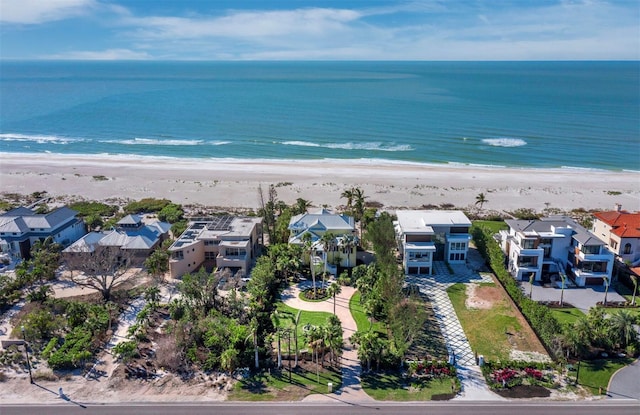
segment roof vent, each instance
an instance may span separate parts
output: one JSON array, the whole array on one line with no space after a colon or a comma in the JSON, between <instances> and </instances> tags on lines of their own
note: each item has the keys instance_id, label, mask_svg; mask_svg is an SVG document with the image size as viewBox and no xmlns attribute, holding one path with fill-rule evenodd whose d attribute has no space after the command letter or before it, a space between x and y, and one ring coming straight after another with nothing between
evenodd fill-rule
<instances>
[{"instance_id":1,"label":"roof vent","mask_svg":"<svg viewBox=\"0 0 640 415\"><path fill-rule=\"evenodd\" d=\"M614 209L616 212L620 212L622 209L622 205L619 203L615 203L614 205Z\"/></svg>"}]
</instances>

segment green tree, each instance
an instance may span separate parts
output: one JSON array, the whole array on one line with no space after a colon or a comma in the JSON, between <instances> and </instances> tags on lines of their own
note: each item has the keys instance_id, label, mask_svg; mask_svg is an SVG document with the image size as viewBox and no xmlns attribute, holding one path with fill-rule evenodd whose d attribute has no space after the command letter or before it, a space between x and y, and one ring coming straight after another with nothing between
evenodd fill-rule
<instances>
[{"instance_id":1,"label":"green tree","mask_svg":"<svg viewBox=\"0 0 640 415\"><path fill-rule=\"evenodd\" d=\"M311 208L311 202L302 198L297 198L296 201L295 205L293 206L292 213L295 215L306 213L309 208L310 206Z\"/></svg>"},{"instance_id":2,"label":"green tree","mask_svg":"<svg viewBox=\"0 0 640 415\"><path fill-rule=\"evenodd\" d=\"M631 305L634 306L635 306L636 302L636 294L638 290L638 278L636 275L632 274L629 275L629 276L632 282L634 288L633 289L632 300Z\"/></svg>"},{"instance_id":3,"label":"green tree","mask_svg":"<svg viewBox=\"0 0 640 415\"><path fill-rule=\"evenodd\" d=\"M282 367L281 341L281 336L280 317L276 309L271 315L271 319L274 327L276 331L277 341L277 367L280 368Z\"/></svg>"},{"instance_id":4,"label":"green tree","mask_svg":"<svg viewBox=\"0 0 640 415\"><path fill-rule=\"evenodd\" d=\"M347 258L347 268L351 268L351 254L353 249L357 247L357 238L353 235L349 234L345 234L340 236L339 242L339 246L341 247Z\"/></svg>"},{"instance_id":5,"label":"green tree","mask_svg":"<svg viewBox=\"0 0 640 415\"><path fill-rule=\"evenodd\" d=\"M334 282L331 286L328 287L327 294L332 297L333 297L334 302L333 307L333 314L336 315L336 296L341 293L342 289L340 285L340 284Z\"/></svg>"},{"instance_id":6,"label":"green tree","mask_svg":"<svg viewBox=\"0 0 640 415\"><path fill-rule=\"evenodd\" d=\"M164 222L172 223L172 224L183 220L184 216L184 212L182 206L174 203L169 203L161 209L158 213L158 219Z\"/></svg>"},{"instance_id":7,"label":"green tree","mask_svg":"<svg viewBox=\"0 0 640 415\"><path fill-rule=\"evenodd\" d=\"M351 213L351 210L353 205L354 195L353 188L349 188L351 189L347 189L342 192L341 197L342 198L346 199L346 206L347 212Z\"/></svg>"},{"instance_id":8,"label":"green tree","mask_svg":"<svg viewBox=\"0 0 640 415\"><path fill-rule=\"evenodd\" d=\"M144 265L147 270L158 283L164 282L164 276L169 270L169 260L170 256L168 248L171 244L171 241L167 240L159 247L152 252L147 258L144 263Z\"/></svg>"},{"instance_id":9,"label":"green tree","mask_svg":"<svg viewBox=\"0 0 640 415\"><path fill-rule=\"evenodd\" d=\"M621 310L616 313L612 314L608 321L610 327L609 331L612 343L616 344L623 348L629 345L637 342L638 335L634 327L636 323L636 318L630 310Z\"/></svg>"},{"instance_id":10,"label":"green tree","mask_svg":"<svg viewBox=\"0 0 640 415\"><path fill-rule=\"evenodd\" d=\"M389 324L391 331L394 349L397 355L400 359L400 365L402 367L406 353L419 333L423 331L427 317L423 305L415 298L404 299L394 306L392 312L389 313Z\"/></svg>"},{"instance_id":11,"label":"green tree","mask_svg":"<svg viewBox=\"0 0 640 415\"><path fill-rule=\"evenodd\" d=\"M331 232L326 232L321 236L320 242L323 248L324 265L322 287L324 288L325 277L327 273L328 259L329 252L332 250L335 245L336 241L336 236Z\"/></svg>"},{"instance_id":12,"label":"green tree","mask_svg":"<svg viewBox=\"0 0 640 415\"><path fill-rule=\"evenodd\" d=\"M298 311L295 316L291 318L292 322L294 326L293 335L294 333L295 354L294 367L298 367L298 326L300 322L301 316L301 310L298 310Z\"/></svg>"},{"instance_id":13,"label":"green tree","mask_svg":"<svg viewBox=\"0 0 640 415\"><path fill-rule=\"evenodd\" d=\"M475 205L478 206L479 204L479 209L482 209L483 205L488 202L484 193L480 192L476 197L476 200Z\"/></svg>"},{"instance_id":14,"label":"green tree","mask_svg":"<svg viewBox=\"0 0 640 415\"><path fill-rule=\"evenodd\" d=\"M209 273L202 267L194 274L189 273L184 275L181 282L178 285L178 289L181 293L186 306L189 311L189 315L196 316L205 316L218 305L217 298L217 283L214 272Z\"/></svg>"}]
</instances>

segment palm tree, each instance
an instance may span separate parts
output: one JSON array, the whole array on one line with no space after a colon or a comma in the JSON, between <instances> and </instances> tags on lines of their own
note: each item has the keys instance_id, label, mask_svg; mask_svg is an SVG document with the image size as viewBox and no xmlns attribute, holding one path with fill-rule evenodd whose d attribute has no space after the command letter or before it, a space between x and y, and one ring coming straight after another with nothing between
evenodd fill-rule
<instances>
[{"instance_id":1,"label":"palm tree","mask_svg":"<svg viewBox=\"0 0 640 415\"><path fill-rule=\"evenodd\" d=\"M312 239L311 234L308 232L303 235L302 239L304 243L305 250L309 252L309 262L312 279L313 288L314 292L314 298L318 297L317 296L317 290L315 276L315 272L314 255L315 248Z\"/></svg>"},{"instance_id":2,"label":"palm tree","mask_svg":"<svg viewBox=\"0 0 640 415\"><path fill-rule=\"evenodd\" d=\"M253 317L250 322L249 326L250 334L250 338L251 336L254 348L254 364L256 369L259 369L259 363L258 340L258 333L259 325L256 317Z\"/></svg>"},{"instance_id":3,"label":"palm tree","mask_svg":"<svg viewBox=\"0 0 640 415\"><path fill-rule=\"evenodd\" d=\"M354 187L353 190L354 215L355 220L359 223L359 235L362 236L362 220L364 215L365 209L365 199L368 197L364 195L364 191L358 187Z\"/></svg>"},{"instance_id":4,"label":"palm tree","mask_svg":"<svg viewBox=\"0 0 640 415\"><path fill-rule=\"evenodd\" d=\"M343 248L345 253L347 257L347 268L351 267L350 261L351 255L351 251L357 244L357 239L354 235L350 234L346 234L341 236L340 242L340 246Z\"/></svg>"},{"instance_id":5,"label":"palm tree","mask_svg":"<svg viewBox=\"0 0 640 415\"><path fill-rule=\"evenodd\" d=\"M354 194L353 189L347 189L342 192L341 197L341 198L345 198L347 201L346 205L347 211L350 211L352 207L354 196Z\"/></svg>"},{"instance_id":6,"label":"palm tree","mask_svg":"<svg viewBox=\"0 0 640 415\"><path fill-rule=\"evenodd\" d=\"M333 249L335 242L336 236L331 232L327 232L322 235L320 241L323 247L324 257L324 262L323 283L322 285L324 289L324 278L327 273L328 259L328 255L329 251Z\"/></svg>"},{"instance_id":7,"label":"palm tree","mask_svg":"<svg viewBox=\"0 0 640 415\"><path fill-rule=\"evenodd\" d=\"M632 296L632 300L631 305L634 306L635 306L636 301L636 295L638 288L638 278L636 275L632 274L630 274L630 278L632 282L634 287Z\"/></svg>"},{"instance_id":8,"label":"palm tree","mask_svg":"<svg viewBox=\"0 0 640 415\"><path fill-rule=\"evenodd\" d=\"M563 307L563 298L566 281L566 276L562 270L561 271L559 274L559 275L561 279L561 290L560 307Z\"/></svg>"},{"instance_id":9,"label":"palm tree","mask_svg":"<svg viewBox=\"0 0 640 415\"><path fill-rule=\"evenodd\" d=\"M483 205L488 202L488 200L483 192L481 192L476 196L476 200L475 205L480 205L479 208L482 209Z\"/></svg>"},{"instance_id":10,"label":"palm tree","mask_svg":"<svg viewBox=\"0 0 640 415\"><path fill-rule=\"evenodd\" d=\"M609 320L610 328L610 334L614 343L618 344L622 347L625 347L633 342L638 336L634 328L636 320L635 316L628 310L623 309L611 316Z\"/></svg>"},{"instance_id":11,"label":"palm tree","mask_svg":"<svg viewBox=\"0 0 640 415\"><path fill-rule=\"evenodd\" d=\"M281 341L280 320L277 309L271 314L271 318L274 328L276 329L277 341L277 367L280 368L282 367Z\"/></svg>"},{"instance_id":12,"label":"palm tree","mask_svg":"<svg viewBox=\"0 0 640 415\"><path fill-rule=\"evenodd\" d=\"M294 325L294 329L293 334L294 332L295 354L294 367L298 367L298 326L300 322L301 312L303 310L298 310L296 316L291 318L292 322Z\"/></svg>"},{"instance_id":13,"label":"palm tree","mask_svg":"<svg viewBox=\"0 0 640 415\"><path fill-rule=\"evenodd\" d=\"M610 284L609 278L605 276L604 278L603 276L603 282L605 286L605 289L604 298L603 304L606 308L607 304L607 296Z\"/></svg>"},{"instance_id":14,"label":"palm tree","mask_svg":"<svg viewBox=\"0 0 640 415\"><path fill-rule=\"evenodd\" d=\"M532 272L529 278L530 288L530 295L529 297L532 301L532 294L534 282L535 277L535 273Z\"/></svg>"},{"instance_id":15,"label":"palm tree","mask_svg":"<svg viewBox=\"0 0 640 415\"><path fill-rule=\"evenodd\" d=\"M302 214L306 212L311 205L311 202L302 198L296 198L296 203L293 210L294 210L294 214Z\"/></svg>"},{"instance_id":16,"label":"palm tree","mask_svg":"<svg viewBox=\"0 0 640 415\"><path fill-rule=\"evenodd\" d=\"M334 301L333 314L336 315L336 296L341 293L341 288L340 284L334 282L327 290L327 295L332 296Z\"/></svg>"}]
</instances>

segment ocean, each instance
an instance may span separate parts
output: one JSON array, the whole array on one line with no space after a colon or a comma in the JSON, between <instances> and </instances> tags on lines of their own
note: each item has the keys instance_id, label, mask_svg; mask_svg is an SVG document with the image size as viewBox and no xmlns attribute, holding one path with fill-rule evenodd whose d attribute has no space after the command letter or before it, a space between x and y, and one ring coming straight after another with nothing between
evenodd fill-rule
<instances>
[{"instance_id":1,"label":"ocean","mask_svg":"<svg viewBox=\"0 0 640 415\"><path fill-rule=\"evenodd\" d=\"M361 160L396 163L454 164L538 168L574 168L640 171L640 62L629 62L86 62L4 61L0 63L0 152L102 155L212 159Z\"/></svg>"}]
</instances>

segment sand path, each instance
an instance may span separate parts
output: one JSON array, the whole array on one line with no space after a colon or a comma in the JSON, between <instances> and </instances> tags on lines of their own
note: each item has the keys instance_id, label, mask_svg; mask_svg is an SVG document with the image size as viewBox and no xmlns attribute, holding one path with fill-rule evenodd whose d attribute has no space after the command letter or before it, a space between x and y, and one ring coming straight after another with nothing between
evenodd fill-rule
<instances>
[{"instance_id":1,"label":"sand path","mask_svg":"<svg viewBox=\"0 0 640 415\"><path fill-rule=\"evenodd\" d=\"M340 294L336 296L335 308L336 314L342 323L344 344L341 362L342 366L342 387L333 394L312 394L303 399L304 402L331 402L340 401L348 403L354 403L374 400L365 393L361 386L360 380L361 366L357 355L357 351L349 341L350 336L357 331L357 327L349 309L349 302L356 290L352 287L343 286ZM300 291L311 286L311 282L304 282L286 289L281 295L282 301L290 307L307 311L321 311L333 313L334 309L334 300L330 299L320 302L307 302L299 299Z\"/></svg>"}]
</instances>

